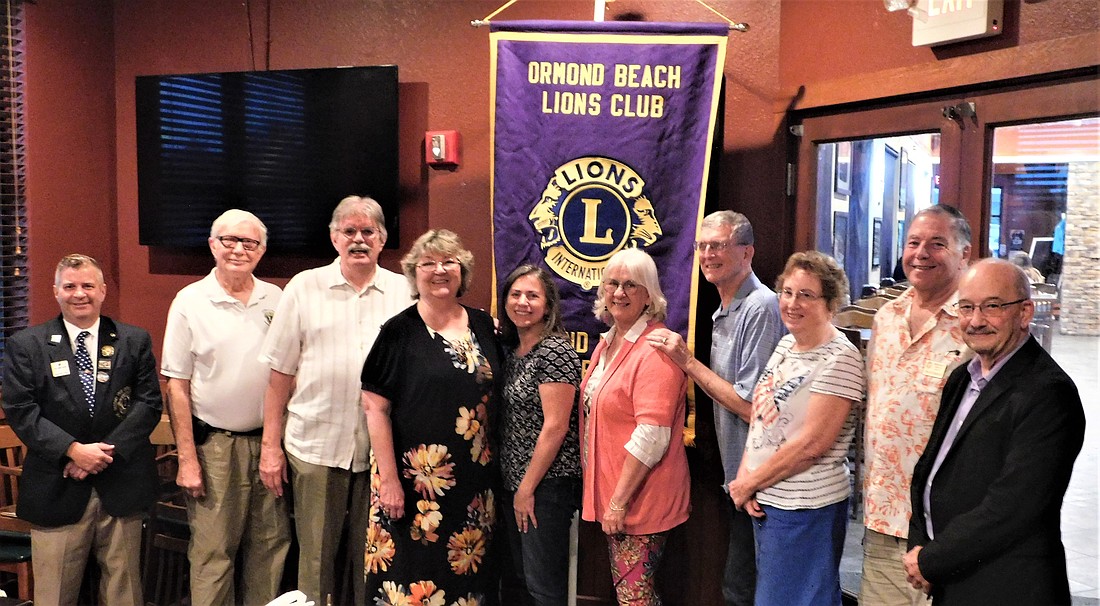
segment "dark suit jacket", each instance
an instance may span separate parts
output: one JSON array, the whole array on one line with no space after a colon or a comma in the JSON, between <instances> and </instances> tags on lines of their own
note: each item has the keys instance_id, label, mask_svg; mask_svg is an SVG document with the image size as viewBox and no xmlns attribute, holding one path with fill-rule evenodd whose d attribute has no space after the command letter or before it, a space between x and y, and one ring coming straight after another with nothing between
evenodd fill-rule
<instances>
[{"instance_id":1,"label":"dark suit jacket","mask_svg":"<svg viewBox=\"0 0 1100 606\"><path fill-rule=\"evenodd\" d=\"M161 416L162 401L151 339L146 331L102 317L97 343L100 363L109 360L111 368L96 370L110 375L106 382L96 381L96 404L94 417L88 414L70 338L61 318L26 329L6 340L4 360L3 407L16 434L27 445L17 509L18 516L40 526L54 527L74 523L82 517L93 487L110 516L126 516L146 511L156 496L158 483L153 449L148 437ZM68 459L65 452L73 442L88 443L103 442L115 445L112 463L103 471L79 481L61 476ZM68 375L55 376L50 363L67 361Z\"/></svg>"},{"instance_id":2,"label":"dark suit jacket","mask_svg":"<svg viewBox=\"0 0 1100 606\"><path fill-rule=\"evenodd\" d=\"M955 369L944 387L941 406L926 449L915 466L911 495L913 508L909 533L909 547L924 546L918 557L920 571L932 585L935 604L988 604L1029 606L1070 603L1064 548L1060 539L1060 510L1075 459L1083 443L1085 420L1081 400L1073 381L1031 337L1005 364L981 392L934 479L930 499L935 540L930 540L925 525L924 488L947 431L971 379L965 365Z\"/></svg>"}]
</instances>

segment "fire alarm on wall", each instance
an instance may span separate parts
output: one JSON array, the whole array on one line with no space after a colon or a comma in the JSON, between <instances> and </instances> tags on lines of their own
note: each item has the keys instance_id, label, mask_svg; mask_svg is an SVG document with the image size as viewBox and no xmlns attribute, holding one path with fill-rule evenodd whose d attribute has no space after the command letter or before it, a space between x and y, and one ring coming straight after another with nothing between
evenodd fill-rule
<instances>
[{"instance_id":1,"label":"fire alarm on wall","mask_svg":"<svg viewBox=\"0 0 1100 606\"><path fill-rule=\"evenodd\" d=\"M459 163L459 133L454 130L446 130L442 131L427 131L425 137L425 156L427 165L435 167L456 167Z\"/></svg>"}]
</instances>

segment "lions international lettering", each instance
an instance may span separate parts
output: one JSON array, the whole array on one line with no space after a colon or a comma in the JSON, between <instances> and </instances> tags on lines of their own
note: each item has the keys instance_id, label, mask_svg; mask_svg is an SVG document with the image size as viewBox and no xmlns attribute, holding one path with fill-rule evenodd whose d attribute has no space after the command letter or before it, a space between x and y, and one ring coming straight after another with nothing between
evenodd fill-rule
<instances>
[{"instance_id":1,"label":"lions international lettering","mask_svg":"<svg viewBox=\"0 0 1100 606\"><path fill-rule=\"evenodd\" d=\"M644 195L645 181L633 168L613 158L590 156L571 160L558 167L528 217L540 237L539 243L546 265L561 277L589 291L600 283L606 262L614 253L626 247L645 247L654 243L663 233L650 200Z\"/></svg>"}]
</instances>

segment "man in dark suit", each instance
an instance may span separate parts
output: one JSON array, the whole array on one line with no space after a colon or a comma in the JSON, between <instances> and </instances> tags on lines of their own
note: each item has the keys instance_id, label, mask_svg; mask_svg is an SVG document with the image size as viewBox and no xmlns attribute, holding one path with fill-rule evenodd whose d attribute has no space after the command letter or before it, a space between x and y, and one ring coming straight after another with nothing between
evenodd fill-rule
<instances>
[{"instance_id":1,"label":"man in dark suit","mask_svg":"<svg viewBox=\"0 0 1100 606\"><path fill-rule=\"evenodd\" d=\"M76 254L64 257L56 268L54 293L61 310L61 317L17 333L5 344L3 406L14 431L27 446L16 514L30 523L36 604L75 604L88 555L93 548L102 573L100 595L110 606L142 604L139 564L142 516L156 496L157 476L149 435L161 416L161 397L151 340L146 331L99 315L106 291L102 270L93 258Z\"/></svg>"},{"instance_id":2,"label":"man in dark suit","mask_svg":"<svg viewBox=\"0 0 1100 606\"><path fill-rule=\"evenodd\" d=\"M969 604L1025 605L1070 604L1064 549L1060 539L1060 510L1074 462L1083 442L1085 420L1081 401L1073 381L1028 333L1033 311L1029 281L1019 268L1003 260L986 259L969 268L959 284L958 310L966 344L975 351L977 357L951 374L942 394L941 407L926 450L916 464L911 492L913 510L909 533L910 550L903 559L910 583L932 595L936 605Z\"/></svg>"}]
</instances>

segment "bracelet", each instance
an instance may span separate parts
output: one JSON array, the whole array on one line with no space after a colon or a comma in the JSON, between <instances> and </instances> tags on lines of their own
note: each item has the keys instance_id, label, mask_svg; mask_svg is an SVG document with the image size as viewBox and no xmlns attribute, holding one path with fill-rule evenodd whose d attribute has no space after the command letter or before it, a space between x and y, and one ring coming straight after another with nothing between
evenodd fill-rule
<instances>
[{"instance_id":1,"label":"bracelet","mask_svg":"<svg viewBox=\"0 0 1100 606\"><path fill-rule=\"evenodd\" d=\"M627 508L626 505L621 506L617 506L613 499L609 499L609 509L613 512L625 512Z\"/></svg>"}]
</instances>

